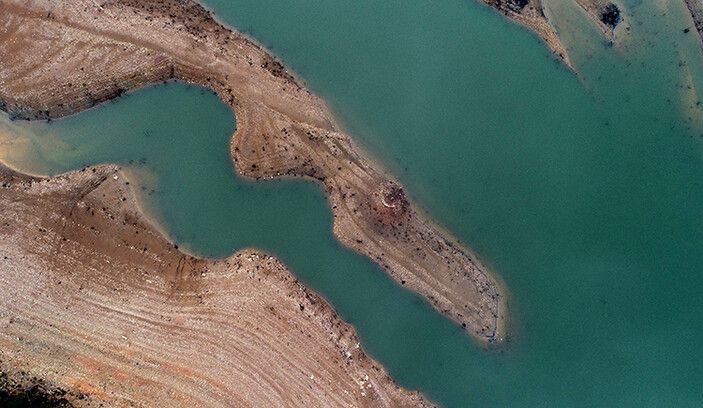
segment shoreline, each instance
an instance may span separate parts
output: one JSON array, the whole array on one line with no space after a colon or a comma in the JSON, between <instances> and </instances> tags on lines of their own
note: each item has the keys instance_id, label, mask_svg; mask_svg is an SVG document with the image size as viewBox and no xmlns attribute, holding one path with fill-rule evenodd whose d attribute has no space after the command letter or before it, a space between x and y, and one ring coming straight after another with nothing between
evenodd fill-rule
<instances>
[{"instance_id":1,"label":"shoreline","mask_svg":"<svg viewBox=\"0 0 703 408\"><path fill-rule=\"evenodd\" d=\"M210 260L185 255L162 236L139 210L133 185L116 165L98 165L48 178L27 176L0 165L2 218L0 253L5 272L0 279L7 290L0 304L0 368L14 382L21 383L31 377L42 379L49 390L59 389L76 407L151 401L152 406L190 406L198 401L219 404L231 398L260 406L280 397L288 400L289 405L306 406L316 399L324 405L394 406L398 405L433 406L420 393L407 391L398 386L379 363L369 357L361 347L354 327L342 320L326 300L300 283L279 260L257 249L242 248L226 259ZM257 394L239 390L247 381L245 377L268 371ZM210 336L223 358L229 359L227 364L214 364L208 347L202 348L203 336ZM268 365L260 359L273 352L286 356L279 364ZM164 400L161 393L174 385L182 396ZM25 248L38 242L47 248L25 254ZM327 374L306 375L313 387L302 381L301 371ZM94 234L110 236L95 246ZM101 271L106 261L112 273ZM289 383L278 391L278 381ZM181 369L183 354L190 355ZM130 380L119 380L129 372ZM327 383L326 375L337 379ZM243 343L249 351L241 354ZM251 335L258 341L247 343Z\"/></svg>"},{"instance_id":2,"label":"shoreline","mask_svg":"<svg viewBox=\"0 0 703 408\"><path fill-rule=\"evenodd\" d=\"M574 66L567 49L562 42L542 4L542 0L481 0L487 5L511 20L525 27L535 33L553 54L559 58L569 70L578 76L578 72ZM599 28L601 32L609 42L614 43L614 30L622 21L622 14L618 6L607 0L576 0L576 2L594 24Z\"/></svg>"},{"instance_id":3,"label":"shoreline","mask_svg":"<svg viewBox=\"0 0 703 408\"><path fill-rule=\"evenodd\" d=\"M124 52L112 52L120 61L119 67L104 61L102 66L81 67L93 72L81 72L77 77L86 85L84 93L71 90L71 78L52 81L53 90L48 91L38 84L22 89L28 78L13 78L11 74L1 76L0 94L10 114L31 118L55 118L93 106L131 89L173 78L212 88L235 113L237 129L231 140L231 153L238 175L256 180L287 176L314 179L323 183L334 218L333 231L341 243L372 259L401 284L424 296L437 309L464 327L483 345L501 341L505 338L506 300L497 282L473 254L449 240L429 219L415 211L403 193L398 199L405 204L401 213L379 211L375 204L389 186L400 185L360 154L360 150L346 134L336 131L339 127L329 115L329 107L299 84L283 66L253 42L214 21L205 9L194 3L153 3L164 9L145 12L130 2L105 4L106 9L81 8L78 2L59 11L48 4L34 5L39 11L29 10L17 5L4 5L9 18L34 19L31 31L59 32L98 42L97 49L117 39ZM29 81L46 81L47 73L42 73L40 67ZM92 26L82 26L78 21L91 21L87 16L95 17ZM49 43L49 50L70 45ZM24 48L16 51L20 55L33 50ZM60 60L59 66L69 64Z\"/></svg>"},{"instance_id":4,"label":"shoreline","mask_svg":"<svg viewBox=\"0 0 703 408\"><path fill-rule=\"evenodd\" d=\"M159 221L157 216L147 209L138 197L135 201L135 207L149 223L151 227L161 234L171 245L176 245L170 236L166 227ZM89 110L101 108L104 104L118 100L122 97L147 88L164 85L170 83L181 83L189 85L203 87L199 84L176 79L172 79L159 83L151 83L139 88L130 90L113 99L107 100L85 110L67 115L57 119L59 120L80 114ZM433 223L434 227L441 231L448 241L454 244L470 257L478 261L486 270L493 270L485 265L471 249L466 247L446 228L439 224ZM14 166L0 159L0 166L4 166L15 172L38 178L49 178L62 176L80 170L72 170L52 175L39 173L33 173ZM116 166L123 177L134 185L138 184L136 179L130 175L130 170L117 163L103 163L87 167L102 166ZM187 245L178 244L178 250L187 255L210 261L219 261L227 258L214 258L201 255L190 250ZM254 184L258 179L240 174L232 161L232 168L236 176ZM501 289L501 293L508 294L507 285L498 275L494 275L497 284ZM506 318L500 321L501 327L498 331L507 332L510 317L507 313ZM298 180L302 177L294 176L279 176L270 180ZM414 210L422 213L429 219L429 213L415 203L411 203ZM376 166L380 166L366 156L367 151L362 148L358 147L364 157ZM503 298L504 302L503 306L507 311L507 295ZM307 179L308 182L317 183L317 179ZM243 248L235 251L237 253L248 248ZM327 199L330 211L332 210L331 205ZM203 88L214 93L210 88ZM14 119L28 121L31 119ZM139 192L135 192L135 196L139 196ZM7 114L0 110L0 114ZM233 110L231 115L236 116ZM389 173L383 172L390 177ZM232 137L230 143L235 139ZM350 249L354 249L344 245Z\"/></svg>"},{"instance_id":5,"label":"shoreline","mask_svg":"<svg viewBox=\"0 0 703 408\"><path fill-rule=\"evenodd\" d=\"M544 12L541 0L482 0L483 3L497 11L510 20L528 29L538 36L550 51L570 70L576 74L576 70L564 45L561 41L555 29Z\"/></svg>"},{"instance_id":6,"label":"shoreline","mask_svg":"<svg viewBox=\"0 0 703 408\"><path fill-rule=\"evenodd\" d=\"M684 0L686 6L693 21L695 30L696 30L700 38L701 47L703 47L703 5L700 1L692 0Z\"/></svg>"}]
</instances>

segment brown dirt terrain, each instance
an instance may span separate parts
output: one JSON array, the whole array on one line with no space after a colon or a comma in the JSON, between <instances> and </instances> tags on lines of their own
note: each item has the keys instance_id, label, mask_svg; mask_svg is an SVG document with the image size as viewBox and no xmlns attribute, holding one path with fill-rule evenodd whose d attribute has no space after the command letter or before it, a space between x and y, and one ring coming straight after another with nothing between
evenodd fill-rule
<instances>
[{"instance_id":1,"label":"brown dirt terrain","mask_svg":"<svg viewBox=\"0 0 703 408\"><path fill-rule=\"evenodd\" d=\"M295 176L310 177L324 183L334 217L333 231L341 242L376 261L398 282L422 295L436 308L464 327L474 338L483 343L501 342L505 338L507 315L506 289L468 249L461 246L411 205L401 186L394 194L401 211L379 212L389 185L396 184L375 165L368 161L349 137L338 129L323 102L304 88L300 82L262 48L237 32L222 26L202 6L188 1L98 1L76 0L68 2L4 0L0 5L0 54L4 56L0 70L0 106L17 118L54 118L81 110L147 83L174 78L211 87L236 112L237 130L232 140L231 153L239 174L256 179ZM384 222L386 214L394 217L392 222Z\"/></svg>"},{"instance_id":2,"label":"brown dirt terrain","mask_svg":"<svg viewBox=\"0 0 703 408\"><path fill-rule=\"evenodd\" d=\"M364 355L353 328L341 320L324 300L301 285L275 258L254 250L242 250L226 260L213 261L194 258L175 249L141 216L128 182L115 166L99 166L48 179L22 175L0 166L0 370L0 387L47 392L58 406L181 407L210 406L310 407L315 406L366 407L429 406L420 394L399 389L376 362Z\"/></svg>"},{"instance_id":3,"label":"brown dirt terrain","mask_svg":"<svg viewBox=\"0 0 703 408\"><path fill-rule=\"evenodd\" d=\"M696 29L701 39L703 45L703 0L684 0L693 20Z\"/></svg>"}]
</instances>

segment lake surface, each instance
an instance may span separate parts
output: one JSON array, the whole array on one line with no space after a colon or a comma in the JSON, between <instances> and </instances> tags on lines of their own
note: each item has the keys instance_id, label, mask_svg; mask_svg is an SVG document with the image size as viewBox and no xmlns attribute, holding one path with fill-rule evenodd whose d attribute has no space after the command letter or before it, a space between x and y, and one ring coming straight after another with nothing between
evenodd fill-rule
<instances>
[{"instance_id":1,"label":"lake surface","mask_svg":"<svg viewBox=\"0 0 703 408\"><path fill-rule=\"evenodd\" d=\"M698 407L703 405L703 123L697 90L703 86L703 60L699 40L682 5L672 0L629 0L622 3L626 20L610 46L575 5L559 0L544 1L577 66L578 76L561 66L532 34L475 2L291 0L271 5L252 0L207 0L221 20L241 28L272 49L326 100L355 138L405 184L412 198L440 223L475 250L508 284L512 314L510 342L501 350L485 350L415 296L392 283L377 267L336 243L331 234L331 216L320 187L303 181L249 183L234 175L226 147L235 124L230 112L210 92L178 83L142 90L99 108L50 124L0 121L4 159L24 169L51 174L94 163L118 162L131 173L146 209L158 219L173 240L199 254L220 258L243 246L257 246L275 253L307 284L324 295L359 332L365 349L387 367L399 384L418 389L445 407Z\"/></svg>"}]
</instances>

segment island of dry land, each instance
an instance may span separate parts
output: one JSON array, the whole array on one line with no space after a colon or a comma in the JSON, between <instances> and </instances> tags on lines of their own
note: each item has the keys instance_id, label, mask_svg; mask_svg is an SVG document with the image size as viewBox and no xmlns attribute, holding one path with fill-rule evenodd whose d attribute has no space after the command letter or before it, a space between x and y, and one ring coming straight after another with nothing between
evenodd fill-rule
<instances>
[{"instance_id":1,"label":"island of dry land","mask_svg":"<svg viewBox=\"0 0 703 408\"><path fill-rule=\"evenodd\" d=\"M114 169L93 168L52 179L36 179L5 170L0 205L3 221L0 319L1 360L7 372L27 373L90 396L113 401L167 398L193 407L192 401L233 401L256 406L299 405L424 405L420 396L397 389L375 363L362 356L352 330L335 316L326 303L300 286L278 261L254 251L244 251L218 263L183 255L146 225L124 185L118 189ZM333 233L344 244L374 260L400 284L416 292L484 345L504 341L508 306L503 286L476 258L410 204L403 188L366 159L348 136L337 127L324 104L262 47L234 30L221 25L201 6L191 1L1 1L0 6L0 107L15 118L46 119L69 115L153 82L176 79L211 87L236 113L237 129L231 141L231 155L238 173L249 178L308 177L324 183L334 218Z\"/></svg>"}]
</instances>

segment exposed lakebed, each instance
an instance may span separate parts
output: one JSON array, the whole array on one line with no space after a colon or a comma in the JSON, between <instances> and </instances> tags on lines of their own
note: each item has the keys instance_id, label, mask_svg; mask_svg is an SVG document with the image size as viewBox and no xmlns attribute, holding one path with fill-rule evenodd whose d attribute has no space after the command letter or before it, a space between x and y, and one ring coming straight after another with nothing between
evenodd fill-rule
<instances>
[{"instance_id":1,"label":"exposed lakebed","mask_svg":"<svg viewBox=\"0 0 703 408\"><path fill-rule=\"evenodd\" d=\"M703 165L696 91L701 81L699 40L683 32L690 24L674 3L628 2L623 23L633 31L612 48L572 10L553 4L552 12L561 16L560 34L578 51L573 54L582 81L557 64L531 34L506 22L486 8L457 1L428 5L400 2L291 2L272 8L255 1L210 2L218 15L270 45L329 101L346 126L403 181L409 192L430 214L475 249L508 282L514 314L511 341L501 350L484 350L418 298L396 286L371 263L338 245L330 233L331 216L319 187L303 181L249 182L235 176L227 148L234 124L230 111L203 89L174 83L140 91L100 108L49 124L16 123L33 142L8 161L28 171L54 173L102 162L119 162L131 173L145 205L175 242L205 256L225 256L240 246L255 246L272 251L308 284L329 299L342 316L357 327L365 347L402 385L419 389L444 406L699 406L702 401L703 269Z\"/></svg>"}]
</instances>

